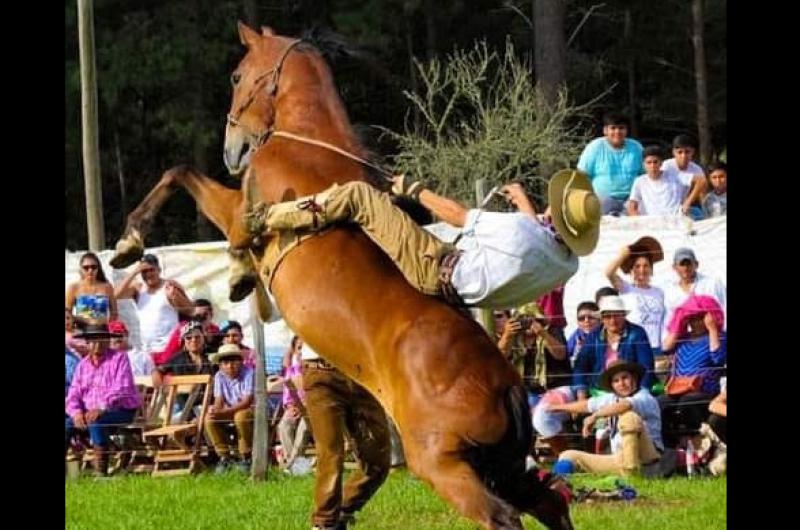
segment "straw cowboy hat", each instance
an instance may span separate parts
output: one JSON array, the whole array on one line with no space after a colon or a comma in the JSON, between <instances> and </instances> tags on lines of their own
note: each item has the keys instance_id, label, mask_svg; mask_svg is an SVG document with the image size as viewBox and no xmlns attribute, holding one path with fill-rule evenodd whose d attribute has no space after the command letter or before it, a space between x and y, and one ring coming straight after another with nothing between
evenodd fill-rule
<instances>
[{"instance_id":1,"label":"straw cowboy hat","mask_svg":"<svg viewBox=\"0 0 800 530\"><path fill-rule=\"evenodd\" d=\"M599 227L601 216L601 204L593 189L587 174L578 170L565 169L557 172L549 180L548 197L553 223L557 231L569 248L578 256L584 256L590 254L596 246L599 235Z\"/></svg>"},{"instance_id":2,"label":"straw cowboy hat","mask_svg":"<svg viewBox=\"0 0 800 530\"><path fill-rule=\"evenodd\" d=\"M644 236L628 246L631 254L620 264L620 269L625 273L630 273L637 258L643 256L649 256L652 264L664 260L663 250L660 244L655 238L648 236Z\"/></svg>"},{"instance_id":3,"label":"straw cowboy hat","mask_svg":"<svg viewBox=\"0 0 800 530\"><path fill-rule=\"evenodd\" d=\"M219 361L224 358L237 356L241 359L243 359L243 353L237 345L233 344L223 344L218 350L218 351L209 355L209 361L213 364L219 364Z\"/></svg>"},{"instance_id":4,"label":"straw cowboy hat","mask_svg":"<svg viewBox=\"0 0 800 530\"><path fill-rule=\"evenodd\" d=\"M624 371L631 373L636 379L638 384L640 383L645 373L645 368L641 364L622 360L618 360L612 362L601 375L598 382L598 387L609 392L613 392L611 382L614 376L618 373Z\"/></svg>"},{"instance_id":5,"label":"straw cowboy hat","mask_svg":"<svg viewBox=\"0 0 800 530\"><path fill-rule=\"evenodd\" d=\"M113 332L109 329L108 323L103 322L98 323L91 323L86 325L84 329L73 335L74 338L80 338L85 340L117 338L122 337L122 334Z\"/></svg>"}]
</instances>

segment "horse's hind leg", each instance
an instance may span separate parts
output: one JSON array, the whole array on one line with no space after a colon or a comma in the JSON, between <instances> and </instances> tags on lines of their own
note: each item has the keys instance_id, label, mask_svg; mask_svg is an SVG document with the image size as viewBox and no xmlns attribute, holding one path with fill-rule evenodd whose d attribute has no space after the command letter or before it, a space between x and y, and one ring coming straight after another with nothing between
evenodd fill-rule
<instances>
[{"instance_id":1,"label":"horse's hind leg","mask_svg":"<svg viewBox=\"0 0 800 530\"><path fill-rule=\"evenodd\" d=\"M439 453L428 458L409 462L416 474L431 485L437 493L459 511L462 515L475 521L487 530L523 530L519 512L508 503L491 493L480 480L471 466L456 455Z\"/></svg>"}]
</instances>

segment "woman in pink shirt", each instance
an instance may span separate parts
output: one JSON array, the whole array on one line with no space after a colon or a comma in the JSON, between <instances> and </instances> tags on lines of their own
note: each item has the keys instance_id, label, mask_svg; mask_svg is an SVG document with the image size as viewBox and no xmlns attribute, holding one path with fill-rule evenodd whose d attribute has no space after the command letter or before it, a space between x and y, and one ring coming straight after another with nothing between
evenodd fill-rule
<instances>
[{"instance_id":1,"label":"woman in pink shirt","mask_svg":"<svg viewBox=\"0 0 800 530\"><path fill-rule=\"evenodd\" d=\"M88 355L78 363L66 399L66 413L69 417L65 421L65 454L68 448L71 436L78 430L88 430L95 455L93 465L96 476L106 476L108 462L109 426L130 423L141 403L128 358L126 352L110 349L110 338L120 336L109 331L107 324L89 324L83 332L76 334L76 338L83 338L88 343Z\"/></svg>"}]
</instances>

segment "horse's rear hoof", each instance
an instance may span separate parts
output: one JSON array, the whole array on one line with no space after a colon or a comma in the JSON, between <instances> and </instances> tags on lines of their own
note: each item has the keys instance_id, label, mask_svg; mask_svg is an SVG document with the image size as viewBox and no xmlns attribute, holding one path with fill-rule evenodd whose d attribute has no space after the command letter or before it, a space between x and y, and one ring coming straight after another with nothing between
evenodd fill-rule
<instances>
[{"instance_id":1,"label":"horse's rear hoof","mask_svg":"<svg viewBox=\"0 0 800 530\"><path fill-rule=\"evenodd\" d=\"M140 260L144 254L144 247L132 238L126 237L117 242L114 256L110 259L110 264L113 268L118 269L124 268Z\"/></svg>"},{"instance_id":2,"label":"horse's rear hoof","mask_svg":"<svg viewBox=\"0 0 800 530\"><path fill-rule=\"evenodd\" d=\"M229 290L229 298L231 302L238 302L246 298L254 289L258 278L253 274L246 274L236 279L231 279Z\"/></svg>"}]
</instances>

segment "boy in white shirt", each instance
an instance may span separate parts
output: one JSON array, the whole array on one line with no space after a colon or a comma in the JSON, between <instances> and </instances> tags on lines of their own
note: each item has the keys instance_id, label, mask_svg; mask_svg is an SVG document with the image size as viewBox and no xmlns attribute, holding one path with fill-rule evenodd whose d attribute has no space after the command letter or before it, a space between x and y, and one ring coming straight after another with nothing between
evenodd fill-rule
<instances>
[{"instance_id":1,"label":"boy in white shirt","mask_svg":"<svg viewBox=\"0 0 800 530\"><path fill-rule=\"evenodd\" d=\"M644 157L645 174L638 177L634 181L628 203L628 215L632 216L641 215L674 215L684 212L684 206L688 207L686 203L689 184L684 181L673 171L662 171L663 152L660 146L652 145L645 148Z\"/></svg>"},{"instance_id":2,"label":"boy in white shirt","mask_svg":"<svg viewBox=\"0 0 800 530\"><path fill-rule=\"evenodd\" d=\"M682 205L682 212L696 219L703 219L702 211L699 206L691 207L700 201L707 188L706 176L702 167L692 160L696 151L696 142L690 135L680 134L673 139L672 148L673 158L664 161L661 168L666 173L670 173L680 180L688 189L685 199Z\"/></svg>"}]
</instances>

